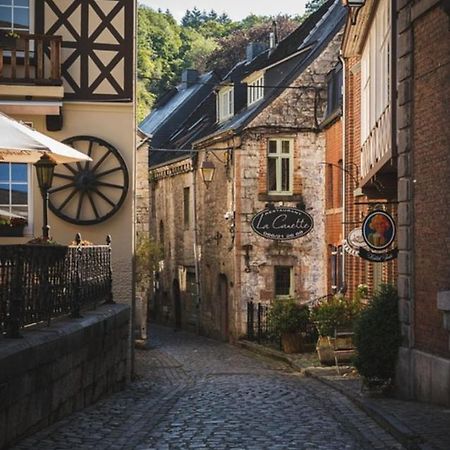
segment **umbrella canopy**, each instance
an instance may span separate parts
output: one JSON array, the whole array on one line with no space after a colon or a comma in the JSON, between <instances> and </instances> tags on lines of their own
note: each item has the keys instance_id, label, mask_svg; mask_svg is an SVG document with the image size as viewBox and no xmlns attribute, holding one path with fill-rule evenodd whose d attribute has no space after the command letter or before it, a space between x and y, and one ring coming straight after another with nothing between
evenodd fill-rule
<instances>
[{"instance_id":1,"label":"umbrella canopy","mask_svg":"<svg viewBox=\"0 0 450 450\"><path fill-rule=\"evenodd\" d=\"M90 157L68 146L33 129L24 124L13 119L0 112L0 162L33 163L37 162L44 153L47 153L55 163L70 163L80 161L93 161Z\"/></svg>"}]
</instances>

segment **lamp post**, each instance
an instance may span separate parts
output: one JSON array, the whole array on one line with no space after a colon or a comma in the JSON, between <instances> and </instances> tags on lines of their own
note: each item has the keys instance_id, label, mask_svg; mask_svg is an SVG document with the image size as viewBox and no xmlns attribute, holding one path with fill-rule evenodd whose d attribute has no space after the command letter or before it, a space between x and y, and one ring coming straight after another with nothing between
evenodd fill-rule
<instances>
[{"instance_id":1,"label":"lamp post","mask_svg":"<svg viewBox=\"0 0 450 450\"><path fill-rule=\"evenodd\" d=\"M213 162L208 160L204 160L202 163L200 170L201 172L202 178L205 184L208 186L211 181L213 180L215 172L215 166Z\"/></svg>"},{"instance_id":2,"label":"lamp post","mask_svg":"<svg viewBox=\"0 0 450 450\"><path fill-rule=\"evenodd\" d=\"M45 153L34 165L36 168L36 172L39 186L43 200L43 225L42 230L44 242L49 240L49 232L50 228L48 224L48 202L49 196L48 191L52 185L54 170L56 163Z\"/></svg>"},{"instance_id":3,"label":"lamp post","mask_svg":"<svg viewBox=\"0 0 450 450\"><path fill-rule=\"evenodd\" d=\"M356 24L357 16L359 12L360 9L364 6L365 0L343 0L343 2L344 6L348 8L351 22L351 26Z\"/></svg>"}]
</instances>

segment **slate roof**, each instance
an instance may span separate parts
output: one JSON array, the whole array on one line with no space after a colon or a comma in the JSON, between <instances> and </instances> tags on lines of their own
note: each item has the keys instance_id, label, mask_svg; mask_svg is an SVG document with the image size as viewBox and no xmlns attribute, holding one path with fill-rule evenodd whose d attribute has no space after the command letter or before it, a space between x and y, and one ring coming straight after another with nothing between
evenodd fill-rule
<instances>
[{"instance_id":1,"label":"slate roof","mask_svg":"<svg viewBox=\"0 0 450 450\"><path fill-rule=\"evenodd\" d=\"M321 8L311 15L295 30L278 44L276 48L265 50L251 61L241 61L224 77L223 83L233 82L235 89L235 115L224 123L216 123L216 98L213 83L220 84L219 77L214 73L203 75L197 84L184 91L180 88L168 93L167 100L163 98L152 113L138 127L147 134L153 134L151 147L169 149L190 149L193 143L227 131L239 132L263 109L285 90L279 86L288 85L300 75L322 51L345 22L346 11L340 0L328 0ZM267 69L265 73L266 85L275 87L267 87L263 99L247 107L247 87L241 81L251 73L262 69ZM170 152L150 151L150 166L158 165L178 158L191 152Z\"/></svg>"}]
</instances>

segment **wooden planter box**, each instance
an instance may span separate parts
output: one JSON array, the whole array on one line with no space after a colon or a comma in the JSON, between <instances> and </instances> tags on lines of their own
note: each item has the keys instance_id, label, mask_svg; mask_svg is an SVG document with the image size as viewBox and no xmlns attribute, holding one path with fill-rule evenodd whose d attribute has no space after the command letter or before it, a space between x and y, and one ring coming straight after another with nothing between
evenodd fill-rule
<instances>
[{"instance_id":1,"label":"wooden planter box","mask_svg":"<svg viewBox=\"0 0 450 450\"><path fill-rule=\"evenodd\" d=\"M294 353L301 353L303 350L303 341L301 333L282 333L281 340L282 348L284 352L289 354Z\"/></svg>"},{"instance_id":2,"label":"wooden planter box","mask_svg":"<svg viewBox=\"0 0 450 450\"><path fill-rule=\"evenodd\" d=\"M24 231L25 225L19 226L14 226L14 227L7 225L0 225L0 237L20 237L24 236Z\"/></svg>"}]
</instances>

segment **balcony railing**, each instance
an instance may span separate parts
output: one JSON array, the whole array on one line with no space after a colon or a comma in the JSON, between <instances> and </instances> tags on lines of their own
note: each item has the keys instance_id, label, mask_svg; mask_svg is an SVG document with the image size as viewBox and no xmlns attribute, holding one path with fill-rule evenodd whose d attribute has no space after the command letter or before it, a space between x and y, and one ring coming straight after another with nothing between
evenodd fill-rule
<instances>
[{"instance_id":1,"label":"balcony railing","mask_svg":"<svg viewBox=\"0 0 450 450\"><path fill-rule=\"evenodd\" d=\"M62 84L61 75L61 50L62 36L50 36L30 34L19 34L18 37L9 38L4 36L0 38L0 82L20 84L53 85L58 86Z\"/></svg>"},{"instance_id":2,"label":"balcony railing","mask_svg":"<svg viewBox=\"0 0 450 450\"><path fill-rule=\"evenodd\" d=\"M368 176L370 172L377 168L378 164L383 161L392 156L391 131L391 107L388 105L372 129L369 135L363 144L361 150L361 178L364 179Z\"/></svg>"},{"instance_id":3,"label":"balcony railing","mask_svg":"<svg viewBox=\"0 0 450 450\"><path fill-rule=\"evenodd\" d=\"M107 245L81 245L81 237L77 236L77 245L70 246L48 245L0 245L0 333L10 337L20 337L20 328L41 323L49 325L53 318L69 315L74 318L80 317L80 310L93 308L102 303L113 303L112 290L111 241L108 236Z\"/></svg>"}]
</instances>

